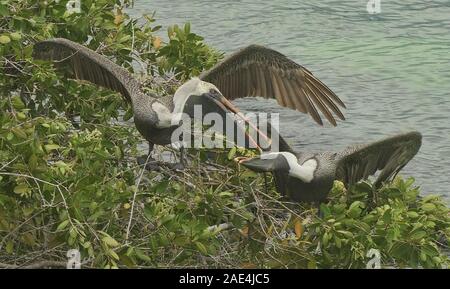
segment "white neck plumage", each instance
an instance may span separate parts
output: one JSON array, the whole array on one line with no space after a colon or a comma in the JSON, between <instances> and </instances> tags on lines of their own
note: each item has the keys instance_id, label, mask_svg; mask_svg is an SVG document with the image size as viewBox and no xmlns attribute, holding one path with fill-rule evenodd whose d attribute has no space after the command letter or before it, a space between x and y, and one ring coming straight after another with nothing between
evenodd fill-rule
<instances>
[{"instance_id":1,"label":"white neck plumage","mask_svg":"<svg viewBox=\"0 0 450 289\"><path fill-rule=\"evenodd\" d=\"M301 180L306 183L310 183L314 178L314 173L317 168L318 162L313 158L306 161L301 165L298 162L297 157L293 154L289 152L273 152L275 153L270 153L262 155L261 158L272 158L281 155L285 158L288 164L289 168L289 175L297 178Z\"/></svg>"},{"instance_id":2,"label":"white neck plumage","mask_svg":"<svg viewBox=\"0 0 450 289\"><path fill-rule=\"evenodd\" d=\"M304 182L309 183L314 179L314 173L317 167L317 161L314 159L310 159L306 161L301 165L297 163L291 166L290 164L290 169L289 174L294 177L296 177L300 179Z\"/></svg>"},{"instance_id":3,"label":"white neck plumage","mask_svg":"<svg viewBox=\"0 0 450 289\"><path fill-rule=\"evenodd\" d=\"M216 87L214 85L207 82L202 81L197 77L193 77L178 88L174 95L173 100L174 105L173 114L173 123L179 123L185 106L186 102L191 95L201 95L209 92L210 89Z\"/></svg>"}]
</instances>

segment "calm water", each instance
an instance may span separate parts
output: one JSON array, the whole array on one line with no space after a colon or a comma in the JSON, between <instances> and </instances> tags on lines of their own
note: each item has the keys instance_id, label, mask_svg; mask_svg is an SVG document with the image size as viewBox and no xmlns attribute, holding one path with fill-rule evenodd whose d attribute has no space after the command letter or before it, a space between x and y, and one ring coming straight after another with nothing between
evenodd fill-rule
<instances>
[{"instance_id":1,"label":"calm water","mask_svg":"<svg viewBox=\"0 0 450 289\"><path fill-rule=\"evenodd\" d=\"M276 106L270 101L241 100L236 103L244 110L265 110L269 112L280 112L281 132L297 149L318 150L339 150L354 142L369 142L390 134L411 130L419 130L424 136L423 145L420 152L403 171L403 175L415 177L425 193L437 193L449 196L448 179L450 175L450 60L450 1L434 1L414 0L392 1L381 0L381 13L374 16L366 11L366 0L312 1L273 0L267 1L245 0L219 0L215 1L199 0L179 0L163 1L137 0L131 12L136 16L156 10L157 23L164 25L162 35L166 37L165 31L169 24L191 22L192 30L205 37L207 43L225 52L229 52L252 43L266 45L281 52L308 68L338 94L348 107L344 112L347 119L334 128L330 125L320 128L309 116Z\"/></svg>"}]
</instances>

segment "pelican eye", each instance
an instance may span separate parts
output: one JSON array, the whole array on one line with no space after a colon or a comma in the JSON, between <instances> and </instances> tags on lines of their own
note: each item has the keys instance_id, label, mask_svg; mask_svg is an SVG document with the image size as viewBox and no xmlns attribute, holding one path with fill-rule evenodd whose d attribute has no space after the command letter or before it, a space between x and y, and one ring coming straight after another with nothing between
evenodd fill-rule
<instances>
[{"instance_id":1,"label":"pelican eye","mask_svg":"<svg viewBox=\"0 0 450 289\"><path fill-rule=\"evenodd\" d=\"M211 88L209 92L211 94L215 96L221 95L220 94L216 89L212 88Z\"/></svg>"}]
</instances>

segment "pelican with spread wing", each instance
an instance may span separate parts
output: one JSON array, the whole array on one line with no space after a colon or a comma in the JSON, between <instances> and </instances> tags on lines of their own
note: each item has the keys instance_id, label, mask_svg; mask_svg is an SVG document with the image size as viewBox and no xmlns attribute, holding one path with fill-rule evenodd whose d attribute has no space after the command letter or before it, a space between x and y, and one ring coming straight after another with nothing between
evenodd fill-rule
<instances>
[{"instance_id":1,"label":"pelican with spread wing","mask_svg":"<svg viewBox=\"0 0 450 289\"><path fill-rule=\"evenodd\" d=\"M392 178L414 157L421 147L422 136L417 131L398 135L365 145L353 145L341 152L334 152L312 153L306 152L294 153L291 148L287 151L270 153L253 158L237 158L238 163L256 172L273 172L276 189L281 194L286 196L292 200L302 202L321 202L325 201L333 185L334 180L340 180L348 187L375 174L376 172L380 172L374 184L377 189L382 183Z\"/></svg>"},{"instance_id":2,"label":"pelican with spread wing","mask_svg":"<svg viewBox=\"0 0 450 289\"><path fill-rule=\"evenodd\" d=\"M36 43L33 52L33 57L37 59L54 61L55 65L68 67L72 74L73 78L88 81L92 83L121 93L125 99L131 102L136 127L149 144L149 155L155 145L167 145L172 143L172 134L180 125L179 115L194 104L201 105L206 108L202 113L216 112L221 115L232 113L248 122L230 100L250 96L259 96L276 99L279 104L311 115L318 124L323 124L319 111L323 114L328 121L335 126L336 122L333 112L340 119L345 120L338 106L345 107L344 103L324 84L305 68L278 52L261 46L251 45L229 56L209 70L202 73L199 77L195 77L186 82L177 89L174 95L160 97L150 93L144 93L139 82L126 70L105 57L84 46L66 39L57 38ZM252 139L247 133L248 142L256 144L257 140ZM260 137L267 138L263 133L256 129Z\"/></svg>"}]
</instances>

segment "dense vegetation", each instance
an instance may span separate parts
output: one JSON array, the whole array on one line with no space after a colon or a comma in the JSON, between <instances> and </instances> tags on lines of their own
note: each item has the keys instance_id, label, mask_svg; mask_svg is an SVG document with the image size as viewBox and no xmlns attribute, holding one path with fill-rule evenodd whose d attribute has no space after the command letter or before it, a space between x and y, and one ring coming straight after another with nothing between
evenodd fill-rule
<instances>
[{"instance_id":1,"label":"dense vegetation","mask_svg":"<svg viewBox=\"0 0 450 289\"><path fill-rule=\"evenodd\" d=\"M328 203L321 205L322 217L317 217L317 208L286 202L276 193L270 177L266 188L264 177L239 167L231 160L236 154L253 154L240 149L211 152L204 150L190 151L190 167L181 173L172 171L148 172L137 165L135 158L141 153L138 146L143 141L131 123L127 122L132 115L130 108L118 94L88 84L66 79L48 63L35 61L31 57L33 42L53 37L65 37L86 45L140 76L147 89L171 94L178 83L212 66L222 55L205 45L202 38L191 31L189 25L169 27L167 42L154 33L161 28L156 25L153 15L146 15L139 19L132 19L124 11L130 1L83 0L80 14L66 11L66 1L0 0L0 267L36 266L42 261L52 261L53 266L65 266L67 250L80 249L84 267L239 267L364 268L372 256L367 256L370 249L380 250L382 266L439 268L447 265L448 259L444 253L450 234L448 206L437 196L419 197L419 189L414 186L413 179L397 179L380 190L375 206L369 205L368 196L372 189L369 183L363 182L348 191L336 181Z\"/></svg>"}]
</instances>

